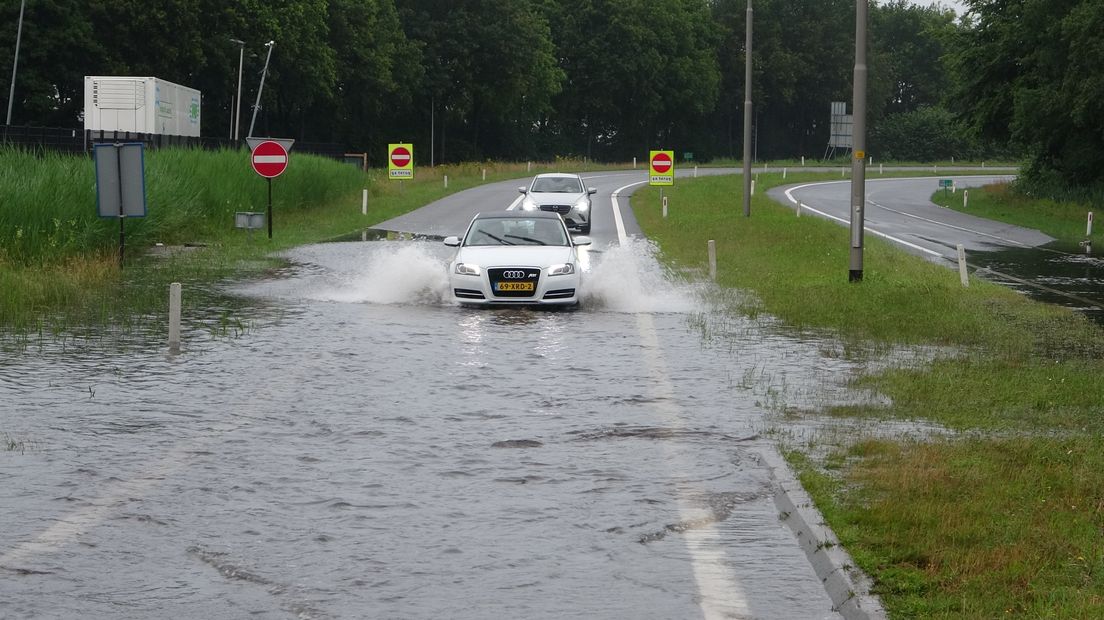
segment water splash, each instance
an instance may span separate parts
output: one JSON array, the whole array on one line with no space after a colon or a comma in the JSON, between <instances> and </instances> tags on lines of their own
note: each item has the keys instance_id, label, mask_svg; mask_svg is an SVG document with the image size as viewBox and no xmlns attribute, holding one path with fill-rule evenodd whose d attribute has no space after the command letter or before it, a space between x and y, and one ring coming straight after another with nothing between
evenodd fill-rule
<instances>
[{"instance_id":1,"label":"water splash","mask_svg":"<svg viewBox=\"0 0 1104 620\"><path fill-rule=\"evenodd\" d=\"M585 276L582 297L583 307L609 311L634 314L643 313L687 313L700 309L700 287L680 279L657 260L658 248L654 243L645 239L631 238L624 245L612 246L602 253L601 258Z\"/></svg>"}]
</instances>

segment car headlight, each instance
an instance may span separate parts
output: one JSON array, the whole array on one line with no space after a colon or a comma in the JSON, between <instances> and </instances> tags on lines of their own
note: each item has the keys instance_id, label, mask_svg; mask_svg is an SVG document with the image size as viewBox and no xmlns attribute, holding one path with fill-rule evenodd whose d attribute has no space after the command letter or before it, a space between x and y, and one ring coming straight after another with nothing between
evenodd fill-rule
<instances>
[{"instance_id":1,"label":"car headlight","mask_svg":"<svg viewBox=\"0 0 1104 620\"><path fill-rule=\"evenodd\" d=\"M549 268L549 276L566 275L575 274L574 263L564 263L566 264L554 265Z\"/></svg>"},{"instance_id":2,"label":"car headlight","mask_svg":"<svg viewBox=\"0 0 1104 620\"><path fill-rule=\"evenodd\" d=\"M537 206L535 202L530 200L526 199L522 201L521 206L522 210L531 211L537 210Z\"/></svg>"},{"instance_id":3,"label":"car headlight","mask_svg":"<svg viewBox=\"0 0 1104 620\"><path fill-rule=\"evenodd\" d=\"M586 211L591 207L590 202L584 199L577 202L574 206L575 210L580 211Z\"/></svg>"},{"instance_id":4,"label":"car headlight","mask_svg":"<svg viewBox=\"0 0 1104 620\"><path fill-rule=\"evenodd\" d=\"M455 269L456 274L476 276L480 275L481 271L479 266L471 264L457 262Z\"/></svg>"}]
</instances>

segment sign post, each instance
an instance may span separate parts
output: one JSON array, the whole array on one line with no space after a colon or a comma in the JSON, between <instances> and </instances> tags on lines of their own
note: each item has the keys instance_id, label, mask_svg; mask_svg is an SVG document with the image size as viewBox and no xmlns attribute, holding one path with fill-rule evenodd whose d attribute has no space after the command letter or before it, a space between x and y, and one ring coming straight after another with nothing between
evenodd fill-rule
<instances>
[{"instance_id":1,"label":"sign post","mask_svg":"<svg viewBox=\"0 0 1104 620\"><path fill-rule=\"evenodd\" d=\"M649 184L652 186L674 186L674 166L673 151L663 151L651 150L649 157Z\"/></svg>"},{"instance_id":2,"label":"sign post","mask_svg":"<svg viewBox=\"0 0 1104 620\"><path fill-rule=\"evenodd\" d=\"M388 145L388 178L392 180L412 180L414 176L414 152L413 145L404 143L393 143Z\"/></svg>"},{"instance_id":3,"label":"sign post","mask_svg":"<svg viewBox=\"0 0 1104 620\"><path fill-rule=\"evenodd\" d=\"M118 143L110 144L102 143L93 145L96 180L97 205L98 215L105 218L114 217L119 218L119 264L122 268L125 252L125 217L146 217L146 202L144 178L144 145L140 143Z\"/></svg>"},{"instance_id":4,"label":"sign post","mask_svg":"<svg viewBox=\"0 0 1104 620\"><path fill-rule=\"evenodd\" d=\"M272 193L272 179L282 174L287 169L289 162L288 149L292 141L280 141L269 139L263 139L250 144L252 148L251 157L251 166L256 173L267 180L268 190L267 218L268 238L272 238L273 221ZM287 148L282 142L288 142Z\"/></svg>"}]
</instances>

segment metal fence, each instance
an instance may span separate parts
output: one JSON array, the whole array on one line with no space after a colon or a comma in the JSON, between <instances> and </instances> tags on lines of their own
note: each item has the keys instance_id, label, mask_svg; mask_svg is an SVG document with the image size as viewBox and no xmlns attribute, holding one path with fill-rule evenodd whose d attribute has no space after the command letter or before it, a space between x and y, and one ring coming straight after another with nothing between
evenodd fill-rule
<instances>
[{"instance_id":1,"label":"metal fence","mask_svg":"<svg viewBox=\"0 0 1104 620\"><path fill-rule=\"evenodd\" d=\"M149 149L173 147L182 148L199 148L208 150L227 149L248 149L244 140L236 141L226 138L177 136L119 131L97 131L68 128L13 126L3 125L0 131L0 144L35 150L74 153L90 153L94 144L100 142L141 142ZM347 151L341 144L297 141L294 146L295 152L312 154L342 160Z\"/></svg>"}]
</instances>

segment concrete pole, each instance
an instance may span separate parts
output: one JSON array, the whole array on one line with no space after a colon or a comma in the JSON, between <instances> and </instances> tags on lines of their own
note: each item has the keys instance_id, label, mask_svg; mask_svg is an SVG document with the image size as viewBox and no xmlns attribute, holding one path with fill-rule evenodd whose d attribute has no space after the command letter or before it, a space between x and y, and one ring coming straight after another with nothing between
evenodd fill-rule
<instances>
[{"instance_id":1,"label":"concrete pole","mask_svg":"<svg viewBox=\"0 0 1104 620\"><path fill-rule=\"evenodd\" d=\"M12 112L17 72L18 59L19 55L24 12L26 0L22 0L20 8L20 12L18 20L16 45L15 48L12 73L7 110L6 125L11 125L12 117Z\"/></svg>"},{"instance_id":2,"label":"concrete pole","mask_svg":"<svg viewBox=\"0 0 1104 620\"><path fill-rule=\"evenodd\" d=\"M745 72L744 130L743 139L743 176L744 186L743 207L745 217L750 217L751 209L751 134L752 112L752 54L753 32L753 15L752 0L748 0L746 12Z\"/></svg>"},{"instance_id":3,"label":"concrete pole","mask_svg":"<svg viewBox=\"0 0 1104 620\"><path fill-rule=\"evenodd\" d=\"M853 146L851 192L851 242L849 268L849 282L861 282L863 278L863 249L865 193L865 169L867 94L867 83L868 71L866 59L868 8L868 0L856 0L856 59L854 67L853 102Z\"/></svg>"},{"instance_id":4,"label":"concrete pole","mask_svg":"<svg viewBox=\"0 0 1104 620\"><path fill-rule=\"evenodd\" d=\"M170 284L169 316L169 330L168 341L170 352L174 353L178 353L180 349L181 339L180 333L181 313L181 300L182 288L180 283L175 282Z\"/></svg>"},{"instance_id":5,"label":"concrete pole","mask_svg":"<svg viewBox=\"0 0 1104 620\"><path fill-rule=\"evenodd\" d=\"M268 49L259 87L256 102L253 111L250 128L247 137L252 137L257 113L260 107L261 96L263 91L263 87L273 47L274 47L275 43L274 41L269 41L266 45Z\"/></svg>"}]
</instances>

